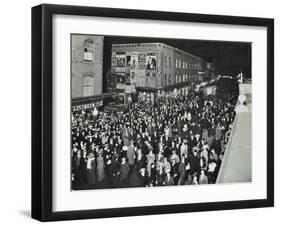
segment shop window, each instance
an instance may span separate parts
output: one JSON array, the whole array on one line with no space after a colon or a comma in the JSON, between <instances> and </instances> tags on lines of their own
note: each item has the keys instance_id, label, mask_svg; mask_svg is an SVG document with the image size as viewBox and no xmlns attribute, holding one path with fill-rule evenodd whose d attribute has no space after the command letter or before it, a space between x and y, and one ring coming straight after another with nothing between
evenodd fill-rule
<instances>
[{"instance_id":1,"label":"shop window","mask_svg":"<svg viewBox=\"0 0 281 226\"><path fill-rule=\"evenodd\" d=\"M94 95L94 76L91 74L86 74L83 78L83 96L90 96Z\"/></svg>"},{"instance_id":2,"label":"shop window","mask_svg":"<svg viewBox=\"0 0 281 226\"><path fill-rule=\"evenodd\" d=\"M84 61L93 61L94 49L94 41L89 39L85 41L84 44Z\"/></svg>"}]
</instances>

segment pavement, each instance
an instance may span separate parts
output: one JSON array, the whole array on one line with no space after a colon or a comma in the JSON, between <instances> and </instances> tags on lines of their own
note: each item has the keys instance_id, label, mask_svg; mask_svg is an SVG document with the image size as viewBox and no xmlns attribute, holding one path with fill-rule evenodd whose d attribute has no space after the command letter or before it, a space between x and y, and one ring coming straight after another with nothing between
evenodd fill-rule
<instances>
[{"instance_id":1,"label":"pavement","mask_svg":"<svg viewBox=\"0 0 281 226\"><path fill-rule=\"evenodd\" d=\"M228 145L228 147L223 160L217 180L217 183L224 183L247 182L251 182L251 169L252 165L251 154L252 144L251 121L251 110L247 112L238 112L236 116L230 139Z\"/></svg>"}]
</instances>

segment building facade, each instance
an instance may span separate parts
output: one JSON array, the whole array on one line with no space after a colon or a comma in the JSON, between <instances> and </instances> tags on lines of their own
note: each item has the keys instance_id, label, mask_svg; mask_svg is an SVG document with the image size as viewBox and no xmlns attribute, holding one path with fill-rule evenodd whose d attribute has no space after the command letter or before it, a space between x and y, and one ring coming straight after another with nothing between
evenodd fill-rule
<instances>
[{"instance_id":1,"label":"building facade","mask_svg":"<svg viewBox=\"0 0 281 226\"><path fill-rule=\"evenodd\" d=\"M131 89L127 87L136 87L137 90L147 90L153 91L162 90L167 91L177 89L184 91L190 87L190 85L203 81L205 77L208 73L207 72L206 62L201 58L188 53L168 45L161 43L134 43L130 44L113 44L112 47L111 70L111 79L115 79L114 85L116 90L122 92Z\"/></svg>"},{"instance_id":2,"label":"building facade","mask_svg":"<svg viewBox=\"0 0 281 226\"><path fill-rule=\"evenodd\" d=\"M72 56L71 68L72 84L72 105L73 111L83 110L96 107L95 106L102 105L102 94L103 60L103 48L104 38L103 36L83 35L78 35L74 34L71 36Z\"/></svg>"}]
</instances>

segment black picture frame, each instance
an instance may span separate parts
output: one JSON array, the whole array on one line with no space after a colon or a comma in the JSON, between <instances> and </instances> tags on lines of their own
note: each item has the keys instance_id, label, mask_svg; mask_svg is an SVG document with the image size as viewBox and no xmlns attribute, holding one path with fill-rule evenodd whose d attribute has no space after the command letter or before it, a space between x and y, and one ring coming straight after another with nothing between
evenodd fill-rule
<instances>
[{"instance_id":1,"label":"black picture frame","mask_svg":"<svg viewBox=\"0 0 281 226\"><path fill-rule=\"evenodd\" d=\"M218 210L239 209L246 208L269 207L274 206L274 19L260 18L198 14L152 11L135 10L129 9L105 8L43 4L32 8L32 218L42 221L71 220L76 219L115 217L128 216L188 212ZM52 210L52 114L52 100L53 96L52 91L52 19L55 14L107 17L114 18L143 19L151 20L174 21L218 24L255 26L267 28L267 173L267 198L263 199L240 201L212 202L206 203L185 204L135 207L87 210L79 210L56 212Z\"/></svg>"}]
</instances>

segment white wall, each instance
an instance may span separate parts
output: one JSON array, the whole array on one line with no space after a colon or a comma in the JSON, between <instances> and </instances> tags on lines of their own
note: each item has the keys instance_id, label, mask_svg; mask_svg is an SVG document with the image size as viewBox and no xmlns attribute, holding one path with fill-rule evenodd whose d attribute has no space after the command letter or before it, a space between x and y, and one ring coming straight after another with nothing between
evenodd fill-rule
<instances>
[{"instance_id":1,"label":"white wall","mask_svg":"<svg viewBox=\"0 0 281 226\"><path fill-rule=\"evenodd\" d=\"M0 225L7 225L37 225L37 221L30 219L30 167L31 145L30 140L31 114L31 75L30 64L31 34L31 6L41 3L41 1L32 0L26 1L2 1L1 10L1 33L0 37L1 61L0 105L1 109L0 114L1 144L0 149L2 153L0 161ZM280 61L281 20L280 7L277 0L257 1L233 0L229 1L217 0L204 0L191 1L185 0L161 1L143 0L139 1L125 0L109 0L105 1L99 0L92 1L80 0L64 0L59 1L46 1L49 3L99 6L103 7L136 8L143 9L200 13L221 14L262 17L275 17L275 62ZM100 224L107 225L129 225L160 224L167 225L175 224L198 225L238 225L243 224L264 225L270 222L280 221L278 215L281 209L280 189L280 178L281 166L276 164L275 170L276 174L276 208L271 208L195 213L123 218L62 222L54 224L67 225L79 224L86 225ZM280 128L281 124L280 118L275 117L275 134L276 139L275 150L275 160L280 158L281 139L277 139L281 136ZM281 115L281 107L276 104L280 101L281 89L276 85L275 99L275 115ZM280 71L280 64L276 64L275 77L275 83L281 85Z\"/></svg>"}]
</instances>

